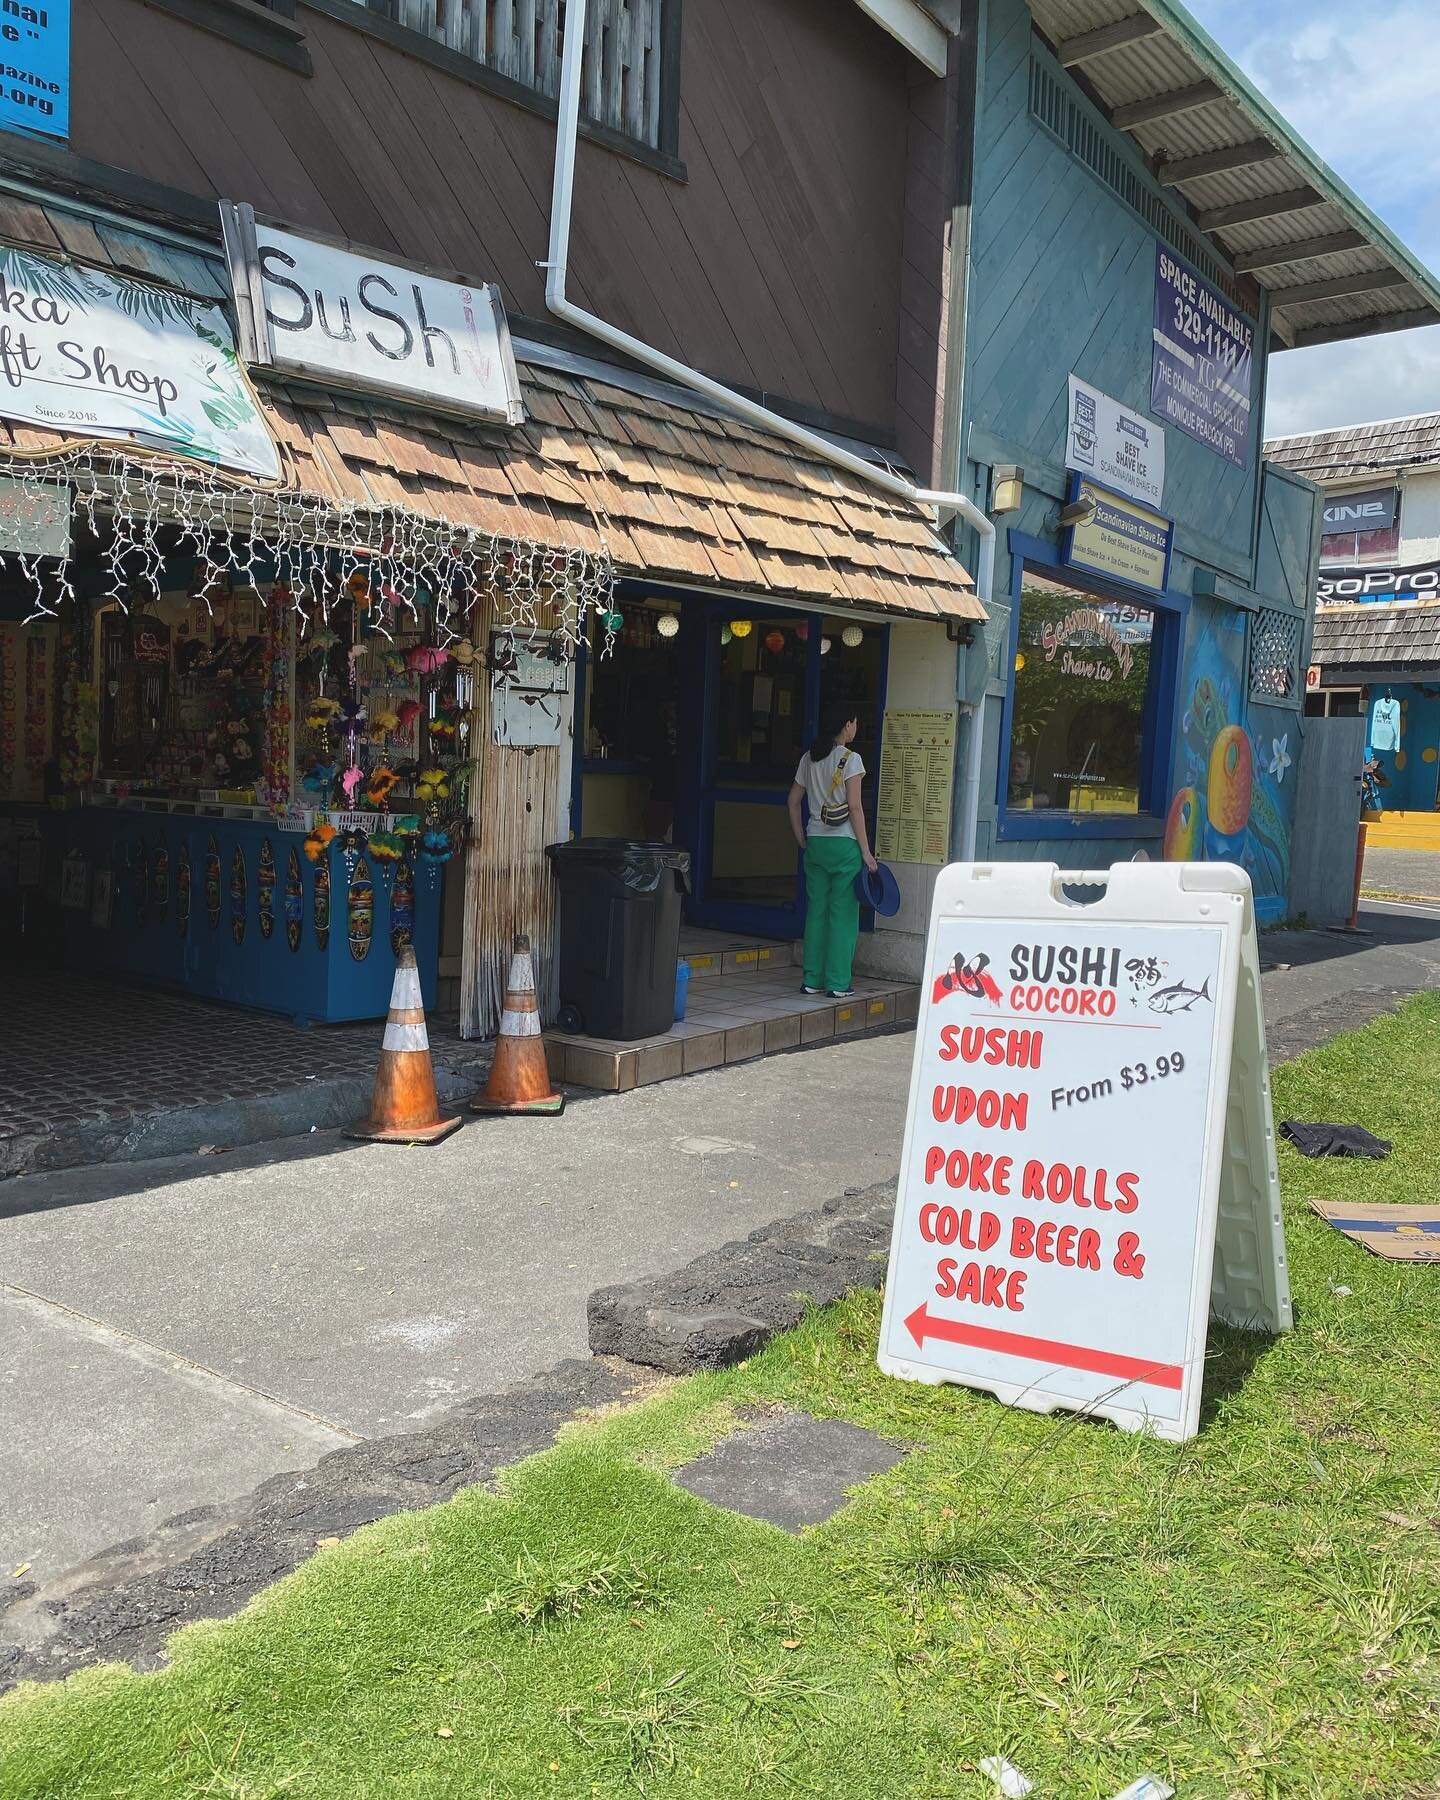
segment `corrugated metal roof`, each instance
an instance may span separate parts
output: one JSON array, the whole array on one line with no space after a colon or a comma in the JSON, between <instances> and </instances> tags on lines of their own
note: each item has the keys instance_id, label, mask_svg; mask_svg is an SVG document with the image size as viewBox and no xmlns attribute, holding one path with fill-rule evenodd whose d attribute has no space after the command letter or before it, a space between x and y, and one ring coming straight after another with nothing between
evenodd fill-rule
<instances>
[{"instance_id":1,"label":"corrugated metal roof","mask_svg":"<svg viewBox=\"0 0 1440 1800\"><path fill-rule=\"evenodd\" d=\"M1440 411L1274 439L1265 444L1266 458L1321 483L1403 468L1440 466Z\"/></svg>"},{"instance_id":2,"label":"corrugated metal roof","mask_svg":"<svg viewBox=\"0 0 1440 1800\"><path fill-rule=\"evenodd\" d=\"M1063 64L1118 127L1130 133L1160 183L1170 188L1224 257L1233 261L1304 244L1306 254L1241 270L1270 294L1273 328L1281 342L1299 347L1440 321L1440 282L1315 154L1176 0L1028 0L1034 21ZM1268 202L1261 218L1228 218L1230 209L1254 210ZM1343 235L1350 241L1329 248L1314 242ZM1207 162L1233 159L1238 166L1213 168Z\"/></svg>"}]
</instances>

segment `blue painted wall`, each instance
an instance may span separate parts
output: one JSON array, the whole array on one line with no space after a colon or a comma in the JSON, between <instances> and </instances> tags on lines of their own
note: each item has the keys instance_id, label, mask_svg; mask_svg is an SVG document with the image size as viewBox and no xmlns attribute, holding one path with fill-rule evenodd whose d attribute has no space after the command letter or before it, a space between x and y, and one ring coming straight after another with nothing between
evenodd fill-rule
<instances>
[{"instance_id":1,"label":"blue painted wall","mask_svg":"<svg viewBox=\"0 0 1440 1800\"><path fill-rule=\"evenodd\" d=\"M1398 751L1384 750L1376 753L1390 785L1380 794L1385 811L1433 812L1437 805L1437 779L1440 775L1440 684L1371 683L1370 692L1371 711L1388 689L1401 704L1400 746Z\"/></svg>"},{"instance_id":2,"label":"blue painted wall","mask_svg":"<svg viewBox=\"0 0 1440 1800\"><path fill-rule=\"evenodd\" d=\"M983 507L995 463L1018 463L1026 470L1023 506L1002 517L992 616L971 671L971 698L1003 696L1012 677L1009 652L1011 567L1005 530L1057 541L1055 517L1066 490L1067 377L1073 372L1144 415L1150 411L1156 230L1032 113L1032 64L1078 108L1117 174L1132 181L1152 218L1170 204L1124 136L1111 130L1035 37L1025 0L988 0L982 44L965 381L965 479ZM1259 304L1250 457L1244 470L1167 424L1165 510L1177 521L1170 591L1192 598L1176 704L1171 802L1187 788L1199 803L1193 839L1155 819L1137 823L1134 838L1090 837L1063 829L1054 839L997 840L1000 706L987 706L978 853L1093 867L1189 842L1192 854L1241 860L1250 868L1262 917L1283 916L1288 882L1291 809L1303 727L1299 686L1309 645L1318 546L1319 490L1260 461L1268 321ZM1260 605L1294 617L1297 634L1297 691L1274 705L1249 701L1250 617ZM1239 783L1249 771L1243 828L1220 832L1209 825L1210 761L1219 733L1233 729L1216 762L1216 813L1232 827L1240 816ZM1193 230L1172 214L1168 241L1193 262ZM1223 700L1223 717L1192 712L1197 687Z\"/></svg>"}]
</instances>

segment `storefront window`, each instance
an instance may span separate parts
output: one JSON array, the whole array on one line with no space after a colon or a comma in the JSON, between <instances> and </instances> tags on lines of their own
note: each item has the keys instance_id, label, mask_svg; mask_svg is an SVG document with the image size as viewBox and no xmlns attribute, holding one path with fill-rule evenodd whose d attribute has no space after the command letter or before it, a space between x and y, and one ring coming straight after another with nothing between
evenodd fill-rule
<instances>
[{"instance_id":1,"label":"storefront window","mask_svg":"<svg viewBox=\"0 0 1440 1800\"><path fill-rule=\"evenodd\" d=\"M1026 573L1022 590L1015 667L1007 803L1011 810L1057 811L1089 815L1134 815L1142 810L1145 716L1151 676L1156 613L1140 603L1102 599L1079 588Z\"/></svg>"}]
</instances>

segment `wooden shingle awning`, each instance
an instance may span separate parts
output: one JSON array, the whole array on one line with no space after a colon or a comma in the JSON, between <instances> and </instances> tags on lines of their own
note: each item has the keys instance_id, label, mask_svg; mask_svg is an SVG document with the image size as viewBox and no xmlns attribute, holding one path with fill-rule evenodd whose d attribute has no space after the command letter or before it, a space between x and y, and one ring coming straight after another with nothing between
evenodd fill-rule
<instances>
[{"instance_id":1,"label":"wooden shingle awning","mask_svg":"<svg viewBox=\"0 0 1440 1800\"><path fill-rule=\"evenodd\" d=\"M630 391L603 380L522 362L520 373L528 423L518 427L439 418L363 397L268 383L260 392L292 484L343 502L402 505L500 536L528 537L560 548L607 549L618 573L672 584L741 592L759 600L818 609L854 608L928 619L984 620L971 579L925 514L741 421Z\"/></svg>"},{"instance_id":2,"label":"wooden shingle awning","mask_svg":"<svg viewBox=\"0 0 1440 1800\"><path fill-rule=\"evenodd\" d=\"M379 399L272 381L257 384L258 398L279 447L285 479L277 491L234 477L236 490L254 495L256 520L264 519L265 495L313 497L336 516L399 508L425 522L609 558L617 574L818 611L860 611L939 621L986 619L969 575L938 534L928 515L738 419L629 391L604 380L530 364L520 370L528 422L519 426L439 417ZM76 447L74 438L0 417L0 463L8 450L31 460ZM225 472L197 463L188 468L229 486Z\"/></svg>"},{"instance_id":3,"label":"wooden shingle awning","mask_svg":"<svg viewBox=\"0 0 1440 1800\"><path fill-rule=\"evenodd\" d=\"M1336 685L1361 673L1388 672L1398 677L1440 670L1440 603L1426 602L1410 606L1378 602L1349 605L1323 605L1317 610L1310 660L1323 668L1325 685Z\"/></svg>"}]
</instances>

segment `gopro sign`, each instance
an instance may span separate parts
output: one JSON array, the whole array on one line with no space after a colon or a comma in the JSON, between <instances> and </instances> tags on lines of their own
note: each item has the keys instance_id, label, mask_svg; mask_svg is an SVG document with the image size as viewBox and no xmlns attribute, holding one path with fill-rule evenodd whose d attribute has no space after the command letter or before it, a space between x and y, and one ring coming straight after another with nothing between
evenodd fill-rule
<instances>
[{"instance_id":1,"label":"gopro sign","mask_svg":"<svg viewBox=\"0 0 1440 1800\"><path fill-rule=\"evenodd\" d=\"M1396 519L1398 506L1398 489L1391 487L1328 496L1324 504L1323 527L1325 535L1392 529Z\"/></svg>"}]
</instances>

